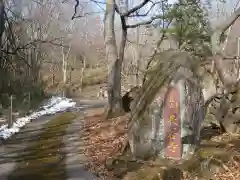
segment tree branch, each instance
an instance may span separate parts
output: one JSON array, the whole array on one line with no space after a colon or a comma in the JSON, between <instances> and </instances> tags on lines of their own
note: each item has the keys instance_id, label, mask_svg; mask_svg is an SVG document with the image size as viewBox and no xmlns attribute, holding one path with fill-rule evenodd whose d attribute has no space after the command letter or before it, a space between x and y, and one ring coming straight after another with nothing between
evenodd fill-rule
<instances>
[{"instance_id":1,"label":"tree branch","mask_svg":"<svg viewBox=\"0 0 240 180\"><path fill-rule=\"evenodd\" d=\"M71 19L72 20L76 18L79 18L84 17L88 15L96 14L104 12L104 10L99 4L100 2L101 4L101 2L93 0L90 0L93 2L97 4L103 11L93 12L88 12L81 15L77 15L77 10L79 6L81 6L83 10L85 8L80 4L79 0L75 0L76 2L76 3L74 7L74 13Z\"/></svg>"},{"instance_id":2,"label":"tree branch","mask_svg":"<svg viewBox=\"0 0 240 180\"><path fill-rule=\"evenodd\" d=\"M136 15L130 15L127 17L144 17L148 15L155 6L156 5L162 3L160 2L152 2L151 0L152 4L151 6L146 13L142 14L139 14L136 10Z\"/></svg>"},{"instance_id":3,"label":"tree branch","mask_svg":"<svg viewBox=\"0 0 240 180\"><path fill-rule=\"evenodd\" d=\"M223 63L223 54L221 46L221 38L224 33L231 25L235 23L235 21L239 18L240 14L240 6L228 19L221 24L215 28L211 37L212 49L212 53L215 57L214 58L214 62L215 68L219 77L221 81L225 87L230 86L232 86L237 83L237 78L234 78L227 73Z\"/></svg>"},{"instance_id":4,"label":"tree branch","mask_svg":"<svg viewBox=\"0 0 240 180\"><path fill-rule=\"evenodd\" d=\"M79 0L75 0L76 2L75 6L74 7L74 13L71 19L73 20L75 17L77 13L77 10L78 6L82 6L83 9L83 7L84 6L80 5Z\"/></svg>"},{"instance_id":5,"label":"tree branch","mask_svg":"<svg viewBox=\"0 0 240 180\"><path fill-rule=\"evenodd\" d=\"M105 5L107 3L95 0L89 0L92 2L99 4L104 4Z\"/></svg>"},{"instance_id":6,"label":"tree branch","mask_svg":"<svg viewBox=\"0 0 240 180\"><path fill-rule=\"evenodd\" d=\"M95 3L98 7L104 11L105 11L104 8L99 4L104 4L105 5L107 3L103 2L102 2L94 0L90 0L90 1Z\"/></svg>"},{"instance_id":7,"label":"tree branch","mask_svg":"<svg viewBox=\"0 0 240 180\"><path fill-rule=\"evenodd\" d=\"M131 9L124 13L122 11L121 13L117 5L115 5L116 12L120 14L121 16L125 16L126 17L140 9L144 6L149 2L151 2L151 0L143 0L142 3L141 3L138 5L137 5Z\"/></svg>"},{"instance_id":8,"label":"tree branch","mask_svg":"<svg viewBox=\"0 0 240 180\"><path fill-rule=\"evenodd\" d=\"M22 46L16 47L13 51L9 51L1 50L3 52L7 54L12 54L12 55L16 54L19 50L27 49L29 47L27 46L35 45L39 43L44 44L44 43L48 43L56 46L66 47L69 48L69 46L68 46L54 42L55 41L61 38L56 38L52 40L47 40L37 39L30 42Z\"/></svg>"},{"instance_id":9,"label":"tree branch","mask_svg":"<svg viewBox=\"0 0 240 180\"><path fill-rule=\"evenodd\" d=\"M221 37L230 26L237 20L240 15L240 6L230 17L221 24L215 28L213 33L212 36L212 45L213 54L220 54L218 53L222 54L221 51L221 49L219 47L221 43L220 39Z\"/></svg>"},{"instance_id":10,"label":"tree branch","mask_svg":"<svg viewBox=\"0 0 240 180\"><path fill-rule=\"evenodd\" d=\"M76 15L71 18L73 21L73 19L85 17L85 16L95 14L103 13L105 11L100 11L98 12L91 12L85 13L82 15L77 15L76 17Z\"/></svg>"},{"instance_id":11,"label":"tree branch","mask_svg":"<svg viewBox=\"0 0 240 180\"><path fill-rule=\"evenodd\" d=\"M127 28L135 28L139 26L144 25L151 24L154 20L163 18L163 15L157 15L153 17L152 16L150 20L144 21L134 24L130 25L126 25Z\"/></svg>"}]
</instances>

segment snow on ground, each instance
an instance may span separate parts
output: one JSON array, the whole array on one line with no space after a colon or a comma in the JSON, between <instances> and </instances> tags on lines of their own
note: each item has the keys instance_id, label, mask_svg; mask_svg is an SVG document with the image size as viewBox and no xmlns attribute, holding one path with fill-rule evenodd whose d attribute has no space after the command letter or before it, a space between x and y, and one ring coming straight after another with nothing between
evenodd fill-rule
<instances>
[{"instance_id":1,"label":"snow on ground","mask_svg":"<svg viewBox=\"0 0 240 180\"><path fill-rule=\"evenodd\" d=\"M50 115L54 114L58 112L62 112L68 109L68 108L75 107L76 103L77 102L74 102L70 99L64 97L60 97L54 96L50 99L41 107L35 112L34 112L28 116L17 118L15 122L13 124L11 128L10 127L9 129L7 124L2 125L0 128L0 139L7 139L11 137L14 134L20 131L20 129L32 120L39 118L41 116L46 115Z\"/></svg>"}]
</instances>

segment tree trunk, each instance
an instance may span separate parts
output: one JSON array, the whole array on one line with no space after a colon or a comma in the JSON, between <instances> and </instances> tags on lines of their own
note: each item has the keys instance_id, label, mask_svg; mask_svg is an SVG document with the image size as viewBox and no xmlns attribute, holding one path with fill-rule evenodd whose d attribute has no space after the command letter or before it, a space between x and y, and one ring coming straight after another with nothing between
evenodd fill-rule
<instances>
[{"instance_id":1,"label":"tree trunk","mask_svg":"<svg viewBox=\"0 0 240 180\"><path fill-rule=\"evenodd\" d=\"M233 14L217 27L215 28L214 32L211 37L212 48L212 52L214 56L214 63L216 70L217 73L225 88L230 87L237 83L237 78L235 77L230 76L226 71L226 68L224 67L222 53L222 44L221 37L230 26L235 23L235 21L239 18L240 14L240 8L238 8Z\"/></svg>"},{"instance_id":2,"label":"tree trunk","mask_svg":"<svg viewBox=\"0 0 240 180\"><path fill-rule=\"evenodd\" d=\"M136 76L135 74L136 78L136 85L140 85L139 69L141 69L141 62L140 58L141 59L140 44L140 27L138 26L136 30L137 32L136 31L137 41L137 50L136 63L137 67L136 72Z\"/></svg>"},{"instance_id":3,"label":"tree trunk","mask_svg":"<svg viewBox=\"0 0 240 180\"><path fill-rule=\"evenodd\" d=\"M0 0L0 47L2 47L2 36L4 32L5 28L5 12L3 0Z\"/></svg>"},{"instance_id":4,"label":"tree trunk","mask_svg":"<svg viewBox=\"0 0 240 180\"><path fill-rule=\"evenodd\" d=\"M2 69L3 63L3 58L2 60L3 56L2 48L3 46L3 37L4 39L3 35L5 30L5 10L3 0L0 0L0 69ZM4 81L2 79L0 82L0 89L2 89L2 85Z\"/></svg>"},{"instance_id":5,"label":"tree trunk","mask_svg":"<svg viewBox=\"0 0 240 180\"><path fill-rule=\"evenodd\" d=\"M238 94L239 88L239 79L236 75L230 74L227 71L227 70L224 65L223 57L221 36L223 35L228 28L232 26L239 17L240 15L240 8L238 8L234 13L217 27L215 28L214 32L211 37L212 48L212 52L214 56L213 58L214 62L214 66L216 70L216 72L224 87L223 87L225 92L229 93L235 91L237 91L234 93ZM232 112L228 113L228 110L235 104L232 102L237 102L239 105L240 99L238 96L235 100L232 95L231 102L231 106L226 110L226 114L217 121L223 121L221 122L220 122L227 132L234 132L232 131L238 132L239 127L234 116L236 108L232 107ZM219 110L220 111L222 112L224 103L223 103ZM229 126L233 126L235 128L229 128ZM233 119L231 121L231 123L229 119Z\"/></svg>"},{"instance_id":6,"label":"tree trunk","mask_svg":"<svg viewBox=\"0 0 240 180\"><path fill-rule=\"evenodd\" d=\"M123 109L122 110L121 93L121 76L122 64L124 57L124 51L126 42L127 32L126 24L125 19L124 17L121 17L122 29L122 34L119 52L119 55L117 52L117 48L114 29L115 9L115 1L111 0L106 4L106 8L104 24L104 34L106 50L106 55L108 62L110 65L108 68L109 72L108 79L108 105L106 113L106 118L116 116L122 113Z\"/></svg>"},{"instance_id":7,"label":"tree trunk","mask_svg":"<svg viewBox=\"0 0 240 180\"><path fill-rule=\"evenodd\" d=\"M65 56L64 48L62 45L62 64L63 78L63 83L65 86L66 82L66 65L67 67Z\"/></svg>"},{"instance_id":8,"label":"tree trunk","mask_svg":"<svg viewBox=\"0 0 240 180\"><path fill-rule=\"evenodd\" d=\"M86 57L84 53L83 58L83 68L82 66L81 71L80 84L80 92L82 92L83 86L83 81L84 71L86 67Z\"/></svg>"}]
</instances>

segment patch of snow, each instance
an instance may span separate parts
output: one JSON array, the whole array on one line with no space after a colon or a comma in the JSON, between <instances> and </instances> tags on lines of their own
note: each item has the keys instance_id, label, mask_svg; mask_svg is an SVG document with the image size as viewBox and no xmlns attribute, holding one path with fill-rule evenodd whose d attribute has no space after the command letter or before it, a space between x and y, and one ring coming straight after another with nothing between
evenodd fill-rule
<instances>
[{"instance_id":1,"label":"patch of snow","mask_svg":"<svg viewBox=\"0 0 240 180\"><path fill-rule=\"evenodd\" d=\"M64 97L60 97L54 96L50 99L41 107L35 112L34 112L28 116L17 118L15 122L13 124L11 128L10 127L9 129L7 124L2 125L0 128L0 139L7 139L11 137L14 134L20 131L20 129L32 120L33 120L45 115L50 115L54 114L58 112L62 112L72 107L75 107L76 103L77 102L74 102L70 99Z\"/></svg>"}]
</instances>

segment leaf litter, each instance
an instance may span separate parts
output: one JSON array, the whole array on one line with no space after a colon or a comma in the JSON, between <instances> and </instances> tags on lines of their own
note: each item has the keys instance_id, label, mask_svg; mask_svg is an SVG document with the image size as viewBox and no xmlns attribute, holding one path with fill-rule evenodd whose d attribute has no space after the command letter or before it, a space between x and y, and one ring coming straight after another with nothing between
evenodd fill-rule
<instances>
[{"instance_id":1,"label":"leaf litter","mask_svg":"<svg viewBox=\"0 0 240 180\"><path fill-rule=\"evenodd\" d=\"M119 155L124 143L127 138L127 124L128 120L127 116L122 116L105 121L104 122L103 117L104 109L102 108L87 111L85 118L85 129L84 127L85 140L87 147L85 150L85 154L90 160L86 166L89 170L97 173L101 179L108 180L112 180L117 179L112 171L106 168L106 163L107 159L117 157L115 156ZM233 156L231 156L231 159L226 162L221 162L222 170L217 172L214 172L211 178L213 180L240 180L240 137L237 137L235 143L230 142L226 142L226 151L231 151L238 152ZM220 142L224 139L229 139L230 134L223 134L215 137L210 141ZM188 180L191 175L188 171L184 171L182 179L184 180ZM131 178L131 180L139 180L135 178ZM124 179L127 179L128 173ZM155 167L147 167L150 168L157 168ZM128 174L133 174L133 171ZM160 175L158 180L161 180ZM137 170L136 174L139 172Z\"/></svg>"}]
</instances>

